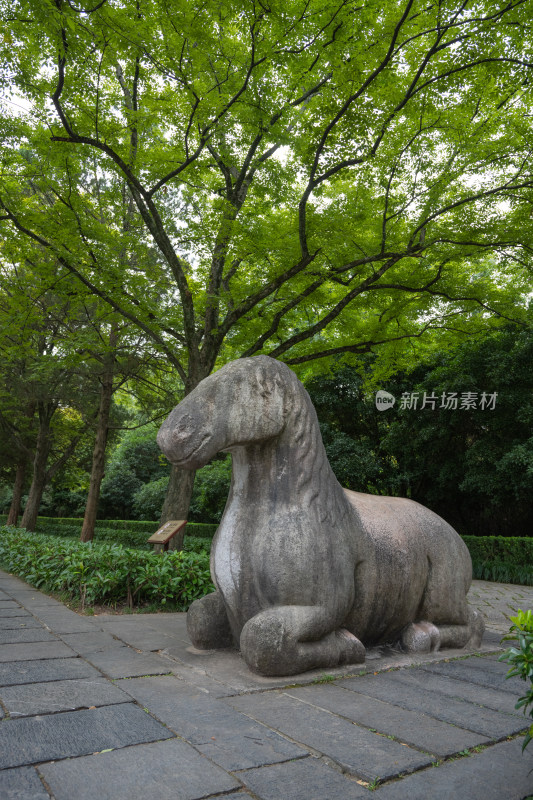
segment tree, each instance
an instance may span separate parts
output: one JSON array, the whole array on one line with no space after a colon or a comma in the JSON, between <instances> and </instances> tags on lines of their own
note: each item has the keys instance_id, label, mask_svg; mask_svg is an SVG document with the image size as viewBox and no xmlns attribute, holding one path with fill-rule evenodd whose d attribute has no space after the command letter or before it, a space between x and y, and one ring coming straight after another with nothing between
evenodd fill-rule
<instances>
[{"instance_id":1,"label":"tree","mask_svg":"<svg viewBox=\"0 0 533 800\"><path fill-rule=\"evenodd\" d=\"M135 428L124 432L118 445L110 457L102 487L101 507L105 516L126 519L134 519L133 505L136 492L146 484L164 478L168 478L169 468L168 463L161 453L156 443L157 425L147 424L139 428ZM149 520L154 516L148 516Z\"/></svg>"},{"instance_id":2,"label":"tree","mask_svg":"<svg viewBox=\"0 0 533 800\"><path fill-rule=\"evenodd\" d=\"M2 122L4 167L0 188L0 215L10 235L29 237L54 254L62 268L144 333L177 370L186 394L225 359L265 352L292 365L310 364L333 354L361 354L387 344L393 360L401 344L430 330L474 333L509 317L521 319L517 303L528 289L531 263L530 88L530 0L447 0L429 5L420 1L283 0L197 3L180 0L103 0L87 7L68 0L0 0L0 14L10 31L3 40L6 76L30 110L25 114L7 114ZM177 497L173 514L184 516L193 482L180 486L180 471L174 467L168 498ZM111 207L125 201L135 207L142 228L110 224ZM30 164L12 144L22 141L36 154ZM88 192L79 176L93 170L95 191ZM21 179L36 186L33 200L20 191ZM54 197L45 214L36 212L42 195ZM149 247L155 248L156 261L142 262Z\"/></svg>"},{"instance_id":3,"label":"tree","mask_svg":"<svg viewBox=\"0 0 533 800\"><path fill-rule=\"evenodd\" d=\"M390 420L388 430L382 438L381 445L397 462L405 482L402 491L448 519L461 533L481 535L527 535L533 521L533 438L531 434L533 418L533 335L531 331L509 326L478 341L465 342L450 352L435 355L410 373L386 386L397 398L395 408L382 414ZM404 392L406 398L417 397L417 406L408 401L403 409L401 399Z\"/></svg>"},{"instance_id":4,"label":"tree","mask_svg":"<svg viewBox=\"0 0 533 800\"><path fill-rule=\"evenodd\" d=\"M316 376L307 382L306 386L318 416L322 437L330 464L341 485L351 490L384 495L396 495L401 493L402 477L397 459L393 457L383 443L390 431L390 416L377 412L374 400L366 388L364 377L353 367L340 366L332 369L331 374ZM366 358L366 377L374 373L372 361Z\"/></svg>"},{"instance_id":5,"label":"tree","mask_svg":"<svg viewBox=\"0 0 533 800\"><path fill-rule=\"evenodd\" d=\"M113 393L129 379L153 366L143 349L143 343L137 331L132 332L105 306L92 298L83 287L70 287L57 275L57 263L41 248L30 243L22 251L12 242L3 244L1 251L2 291L0 295L0 351L3 361L5 384L0 392L0 422L5 434L5 453L2 460L16 472L8 521L16 524L29 464L33 465L31 484L22 520L23 526L33 531L45 487L61 472L83 438L94 430L92 461L81 537L84 542L93 538L101 480L103 476L111 406Z\"/></svg>"},{"instance_id":6,"label":"tree","mask_svg":"<svg viewBox=\"0 0 533 800\"><path fill-rule=\"evenodd\" d=\"M91 400L92 388L87 371L81 363L73 342L79 344L80 322L74 298L43 288L38 274L32 273L30 260L27 256L22 269L3 270L3 285L0 294L0 345L6 385L2 387L0 417L7 436L8 447L12 450L16 472L12 504L8 517L11 523L16 523L28 465L32 463L32 479L22 518L23 527L34 530L43 493L46 486L73 454L91 422ZM66 318L70 319L73 337L66 336Z\"/></svg>"}]
</instances>

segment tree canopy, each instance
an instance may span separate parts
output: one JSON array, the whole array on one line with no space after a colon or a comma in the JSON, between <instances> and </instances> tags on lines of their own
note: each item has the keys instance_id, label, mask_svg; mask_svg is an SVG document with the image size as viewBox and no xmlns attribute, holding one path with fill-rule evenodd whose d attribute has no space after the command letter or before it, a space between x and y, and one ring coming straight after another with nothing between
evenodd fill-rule
<instances>
[{"instance_id":1,"label":"tree canopy","mask_svg":"<svg viewBox=\"0 0 533 800\"><path fill-rule=\"evenodd\" d=\"M3 225L17 236L27 236L52 253L64 269L141 329L171 360L188 390L213 369L218 359L265 352L295 365L338 352L362 353L380 342L402 340L433 328L480 329L490 316L514 316L517 299L529 286L531 226L530 126L531 2L447 0L430 5L414 0L220 2L185 2L181 0L108 0L80 5L68 0L1 0L0 10L10 32L4 37L5 81L15 87L10 99L28 109L7 114L2 123L4 148L1 193Z\"/></svg>"},{"instance_id":2,"label":"tree canopy","mask_svg":"<svg viewBox=\"0 0 533 800\"><path fill-rule=\"evenodd\" d=\"M355 490L379 494L407 496L434 510L452 524L460 533L473 535L528 536L533 518L533 439L531 435L533 418L533 332L509 325L485 336L464 342L447 352L436 353L413 368L381 383L380 387L395 396L396 403L383 410L376 408L375 392L368 392L358 371L350 367L339 369L328 376L320 375L309 381L307 387L318 414L328 458L341 485Z\"/></svg>"},{"instance_id":3,"label":"tree canopy","mask_svg":"<svg viewBox=\"0 0 533 800\"><path fill-rule=\"evenodd\" d=\"M0 0L0 17L4 26L0 79L0 227L5 237L1 256L15 267L30 259L53 286L80 285L138 331L174 368L186 393L219 364L236 357L266 353L299 369L338 355L355 357L380 347L385 370L396 368L406 352L405 343L420 337L469 335L509 320L524 321L532 268L531 85L533 0L356 0Z\"/></svg>"}]
</instances>

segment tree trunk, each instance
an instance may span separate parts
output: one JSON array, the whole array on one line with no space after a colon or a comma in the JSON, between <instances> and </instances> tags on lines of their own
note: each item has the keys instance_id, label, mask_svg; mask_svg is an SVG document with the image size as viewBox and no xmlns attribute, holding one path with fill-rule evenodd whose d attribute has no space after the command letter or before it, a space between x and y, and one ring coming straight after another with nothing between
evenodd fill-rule
<instances>
[{"instance_id":1,"label":"tree trunk","mask_svg":"<svg viewBox=\"0 0 533 800\"><path fill-rule=\"evenodd\" d=\"M14 484L12 502L8 513L6 525L16 525L21 507L21 503L27 464L26 460L17 465L15 480Z\"/></svg>"},{"instance_id":2,"label":"tree trunk","mask_svg":"<svg viewBox=\"0 0 533 800\"><path fill-rule=\"evenodd\" d=\"M169 483L165 499L161 516L161 524L171 519L187 519L194 483L195 475L195 471L172 466ZM170 542L169 549L178 550L182 549L185 528L183 531L176 535Z\"/></svg>"},{"instance_id":3,"label":"tree trunk","mask_svg":"<svg viewBox=\"0 0 533 800\"><path fill-rule=\"evenodd\" d=\"M46 483L46 466L51 447L50 428L51 420L57 406L53 404L45 404L39 401L38 405L39 421L39 429L33 468L33 476L28 498L21 521L21 526L31 531L35 530L39 508Z\"/></svg>"},{"instance_id":4,"label":"tree trunk","mask_svg":"<svg viewBox=\"0 0 533 800\"><path fill-rule=\"evenodd\" d=\"M83 543L93 540L95 528L101 484L104 475L106 450L109 428L110 411L113 392L113 370L114 354L112 354L107 369L103 374L95 444L93 453L90 484L80 538Z\"/></svg>"}]
</instances>

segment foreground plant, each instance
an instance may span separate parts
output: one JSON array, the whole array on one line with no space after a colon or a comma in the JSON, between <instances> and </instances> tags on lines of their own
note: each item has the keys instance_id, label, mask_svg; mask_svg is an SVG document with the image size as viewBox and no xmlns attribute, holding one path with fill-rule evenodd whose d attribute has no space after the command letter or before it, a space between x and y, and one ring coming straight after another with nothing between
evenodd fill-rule
<instances>
[{"instance_id":1,"label":"foreground plant","mask_svg":"<svg viewBox=\"0 0 533 800\"><path fill-rule=\"evenodd\" d=\"M17 575L38 589L62 594L68 599L79 603L82 610L86 605L126 603L132 608L145 603L154 603L163 608L170 605L177 610L186 611L192 602L213 590L209 570L209 555L205 552L172 552L160 554L145 552L110 543L83 543L44 534L29 533L22 529L0 526L0 564L2 568Z\"/></svg>"},{"instance_id":2,"label":"foreground plant","mask_svg":"<svg viewBox=\"0 0 533 800\"><path fill-rule=\"evenodd\" d=\"M525 714L533 718L533 614L531 610L525 612L519 609L516 617L510 617L512 624L510 628L510 633L503 637L502 641L518 639L518 647L512 646L499 657L498 661L506 661L512 666L507 674L507 678L518 676L530 684L525 695L519 698L514 709L522 708ZM526 734L522 748L523 752L533 737L533 723Z\"/></svg>"}]
</instances>

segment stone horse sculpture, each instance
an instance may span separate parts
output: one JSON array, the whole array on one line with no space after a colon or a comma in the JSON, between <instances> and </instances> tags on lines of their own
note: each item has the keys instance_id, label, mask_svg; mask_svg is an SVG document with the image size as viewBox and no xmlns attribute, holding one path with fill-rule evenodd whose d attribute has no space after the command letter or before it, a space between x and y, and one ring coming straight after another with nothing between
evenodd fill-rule
<instances>
[{"instance_id":1,"label":"stone horse sculpture","mask_svg":"<svg viewBox=\"0 0 533 800\"><path fill-rule=\"evenodd\" d=\"M471 582L471 559L461 537L439 516L416 502L400 498L369 495L342 489L332 471L321 439L316 412L306 391L289 367L265 355L234 361L202 381L171 413L158 432L158 445L173 464L194 470L204 465L219 451L232 453L233 472L229 498L211 549L211 575L217 591L193 602L188 613L188 631L194 647L206 649L236 646L251 669L268 676L296 674L314 668L363 662L366 644L399 643L407 652L427 652L443 647L479 646L484 628L482 616L467 605L466 595Z\"/></svg>"}]
</instances>

